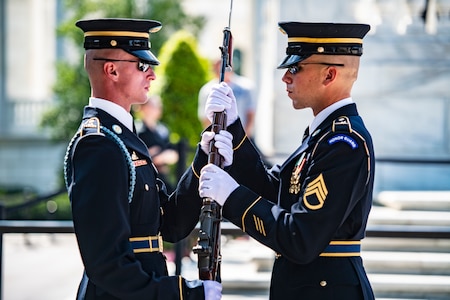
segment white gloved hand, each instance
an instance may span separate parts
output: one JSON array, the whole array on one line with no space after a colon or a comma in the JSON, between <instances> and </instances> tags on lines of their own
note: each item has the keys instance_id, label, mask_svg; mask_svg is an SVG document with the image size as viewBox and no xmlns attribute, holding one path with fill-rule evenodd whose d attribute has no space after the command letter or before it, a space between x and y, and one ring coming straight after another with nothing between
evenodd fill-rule
<instances>
[{"instance_id":1,"label":"white gloved hand","mask_svg":"<svg viewBox=\"0 0 450 300\"><path fill-rule=\"evenodd\" d=\"M224 167L230 166L233 161L233 146L232 141L233 137L231 133L222 129L217 135L211 131L205 131L202 136L200 143L201 148L205 154L209 154L209 146L210 142L214 139L214 145L218 150L219 154L224 158Z\"/></svg>"},{"instance_id":2,"label":"white gloved hand","mask_svg":"<svg viewBox=\"0 0 450 300\"><path fill-rule=\"evenodd\" d=\"M237 120L238 116L237 106L235 97L231 88L224 82L214 85L207 99L205 107L205 114L208 119L212 124L213 116L214 112L221 112L225 110L227 115L227 122L226 126L229 126Z\"/></svg>"},{"instance_id":3,"label":"white gloved hand","mask_svg":"<svg viewBox=\"0 0 450 300\"><path fill-rule=\"evenodd\" d=\"M223 206L229 196L239 185L229 174L217 166L213 164L208 164L203 167L200 174L199 185L199 193L200 197L205 198L210 198L215 200L219 205Z\"/></svg>"},{"instance_id":4,"label":"white gloved hand","mask_svg":"<svg viewBox=\"0 0 450 300\"><path fill-rule=\"evenodd\" d=\"M214 139L215 133L212 131L204 131L202 134L200 143L200 147L203 151L204 153L208 155L209 153L209 148L210 142Z\"/></svg>"},{"instance_id":5,"label":"white gloved hand","mask_svg":"<svg viewBox=\"0 0 450 300\"><path fill-rule=\"evenodd\" d=\"M219 282L210 280L205 280L203 283L205 295L205 300L220 300L222 297L222 292L221 294L222 289L222 285Z\"/></svg>"}]
</instances>

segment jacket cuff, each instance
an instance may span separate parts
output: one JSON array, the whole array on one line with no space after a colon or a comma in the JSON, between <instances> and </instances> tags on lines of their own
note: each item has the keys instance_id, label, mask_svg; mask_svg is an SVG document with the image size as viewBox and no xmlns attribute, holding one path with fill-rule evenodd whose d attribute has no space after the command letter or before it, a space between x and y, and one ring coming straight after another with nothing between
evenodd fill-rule
<instances>
[{"instance_id":1,"label":"jacket cuff","mask_svg":"<svg viewBox=\"0 0 450 300\"><path fill-rule=\"evenodd\" d=\"M238 150L247 138L247 136L241 122L240 118L239 118L233 123L227 127L227 131L229 131L233 136L233 149L234 151Z\"/></svg>"},{"instance_id":2,"label":"jacket cuff","mask_svg":"<svg viewBox=\"0 0 450 300\"><path fill-rule=\"evenodd\" d=\"M194 174L197 178L199 178L201 169L206 165L208 161L208 157L203 151L198 143L195 155L193 161L191 165L191 168Z\"/></svg>"}]
</instances>

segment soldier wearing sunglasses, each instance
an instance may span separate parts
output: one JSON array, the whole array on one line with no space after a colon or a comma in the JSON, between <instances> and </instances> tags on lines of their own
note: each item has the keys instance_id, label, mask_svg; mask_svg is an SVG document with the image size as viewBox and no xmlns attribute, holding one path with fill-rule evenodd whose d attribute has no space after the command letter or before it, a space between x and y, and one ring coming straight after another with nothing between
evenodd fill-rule
<instances>
[{"instance_id":1,"label":"soldier wearing sunglasses","mask_svg":"<svg viewBox=\"0 0 450 300\"><path fill-rule=\"evenodd\" d=\"M288 36L288 45L285 58L277 68L287 70L282 78L294 109L312 108L314 118L302 137L299 131L299 146L283 164L266 169L257 151L248 139L236 114L236 105L231 89L224 83L212 89L206 105L206 110L209 115L218 108L226 108L228 118L234 117L234 123L227 128L233 135L234 160L232 166L225 171L210 163L201 170L199 191L201 196L213 198L223 206L223 216L264 245L272 249L276 254L272 274L270 293L270 300L325 300L334 299L373 300L374 296L360 256L361 241L365 236L366 225L371 207L374 176L374 152L371 137L360 116L351 95L352 87L357 78L363 38L369 30L369 25L354 24L280 22L279 26L282 32ZM289 128L291 136L295 139L295 128Z\"/></svg>"},{"instance_id":2,"label":"soldier wearing sunglasses","mask_svg":"<svg viewBox=\"0 0 450 300\"><path fill-rule=\"evenodd\" d=\"M76 299L130 299L198 299L217 300L221 298L221 284L213 281L189 281L179 276L169 276L163 251L163 240L173 243L185 238L194 228L199 218L202 201L198 194L198 181L181 182L175 193L169 195L152 161L146 145L136 134L130 110L132 104L146 103L151 83L157 78L152 67L160 63L150 50L150 34L158 31L162 27L160 22L148 20L120 19L79 20L76 25L84 31L85 67L91 86L91 96L87 105L79 129L68 146L64 164L65 178L71 204L74 228L81 256L85 269ZM225 135L219 148L231 148L231 135ZM231 153L224 160L231 164ZM192 172L190 168L185 172Z\"/></svg>"}]
</instances>

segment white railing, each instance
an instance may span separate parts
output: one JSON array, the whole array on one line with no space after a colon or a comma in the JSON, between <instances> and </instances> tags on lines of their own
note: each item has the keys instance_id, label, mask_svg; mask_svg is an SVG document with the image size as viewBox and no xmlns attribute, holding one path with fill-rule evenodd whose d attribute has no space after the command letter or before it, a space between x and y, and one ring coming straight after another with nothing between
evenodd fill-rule
<instances>
[{"instance_id":1,"label":"white railing","mask_svg":"<svg viewBox=\"0 0 450 300\"><path fill-rule=\"evenodd\" d=\"M21 136L26 135L39 136L44 134L39 127L43 114L53 105L51 100L40 101L24 100L20 101L13 101L5 102L0 108L0 120L2 121L0 135L7 136Z\"/></svg>"}]
</instances>

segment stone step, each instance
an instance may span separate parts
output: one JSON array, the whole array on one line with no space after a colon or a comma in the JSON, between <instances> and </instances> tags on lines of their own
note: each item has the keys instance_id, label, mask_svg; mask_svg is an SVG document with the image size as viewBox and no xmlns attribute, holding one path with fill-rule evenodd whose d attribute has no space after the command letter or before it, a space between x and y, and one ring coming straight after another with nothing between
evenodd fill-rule
<instances>
[{"instance_id":1,"label":"stone step","mask_svg":"<svg viewBox=\"0 0 450 300\"><path fill-rule=\"evenodd\" d=\"M363 251L390 251L413 252L426 252L449 253L450 251L450 239L431 239L394 238L380 238L370 237L362 240L361 246Z\"/></svg>"},{"instance_id":2,"label":"stone step","mask_svg":"<svg viewBox=\"0 0 450 300\"><path fill-rule=\"evenodd\" d=\"M362 254L368 274L373 286L377 300L387 300L450 299L450 239L379 238L369 237L362 241ZM266 293L269 286L272 266L274 258L273 252L251 239L235 240L231 239L223 244L223 251L222 276L224 291L244 291ZM372 225L412 225L435 226L450 226L450 211L426 211L400 210L390 207L374 206L368 223Z\"/></svg>"},{"instance_id":3,"label":"stone step","mask_svg":"<svg viewBox=\"0 0 450 300\"><path fill-rule=\"evenodd\" d=\"M430 211L434 210L441 211L450 211L450 191L383 191L378 193L376 197L375 202L382 204L386 206L401 210L419 210Z\"/></svg>"},{"instance_id":4,"label":"stone step","mask_svg":"<svg viewBox=\"0 0 450 300\"><path fill-rule=\"evenodd\" d=\"M374 290L375 295L377 299L380 298L393 297L403 299L405 298L437 300L444 299L450 299L450 276L427 275L383 274L375 274L369 273L368 276Z\"/></svg>"},{"instance_id":5,"label":"stone step","mask_svg":"<svg viewBox=\"0 0 450 300\"><path fill-rule=\"evenodd\" d=\"M450 299L450 276L429 275L393 274L371 273L367 273L377 299L383 298L402 299ZM244 264L239 268L233 267L233 270L227 268L225 263L222 275L222 282L224 291L231 291L235 290L246 291L264 291L268 290L270 283L270 272L264 272L250 273ZM232 271L231 275L228 271Z\"/></svg>"},{"instance_id":6,"label":"stone step","mask_svg":"<svg viewBox=\"0 0 450 300\"><path fill-rule=\"evenodd\" d=\"M426 211L406 210L402 210L396 209L389 207L378 206L374 205L370 213L368 223L370 225L416 225L439 226L450 226L450 211Z\"/></svg>"},{"instance_id":7,"label":"stone step","mask_svg":"<svg viewBox=\"0 0 450 300\"><path fill-rule=\"evenodd\" d=\"M450 275L450 253L413 252L398 252L376 251L363 251L361 255L364 261L364 265L368 273L374 273L410 274L433 275Z\"/></svg>"},{"instance_id":8,"label":"stone step","mask_svg":"<svg viewBox=\"0 0 450 300\"><path fill-rule=\"evenodd\" d=\"M375 292L377 300L385 300L450 299L450 253L418 253L363 251L362 256L364 260L368 275ZM222 281L224 292L240 291L249 294L255 293L259 295L267 293L270 285L271 269L273 257L269 251L255 255L258 251L253 242L250 240L246 242L229 241L223 249L222 273ZM187 278L197 278L197 267L195 259L186 259L183 263L183 275ZM430 273L427 275L417 274L421 272Z\"/></svg>"},{"instance_id":9,"label":"stone step","mask_svg":"<svg viewBox=\"0 0 450 300\"><path fill-rule=\"evenodd\" d=\"M422 275L379 273L368 273L368 276L374 290L377 299L383 298L402 299L450 299L450 276L430 275ZM223 264L222 281L224 291L232 291L236 290L245 291L265 291L269 289L271 272L249 272L248 265L235 266L231 267Z\"/></svg>"},{"instance_id":10,"label":"stone step","mask_svg":"<svg viewBox=\"0 0 450 300\"><path fill-rule=\"evenodd\" d=\"M371 273L413 274L428 275L450 275L450 253L422 252L406 252L384 251L362 251L361 255L364 261L364 265L367 271ZM248 267L250 266L255 273L266 272L270 272L273 264L274 259L273 256L255 256L247 263L242 262Z\"/></svg>"}]
</instances>

